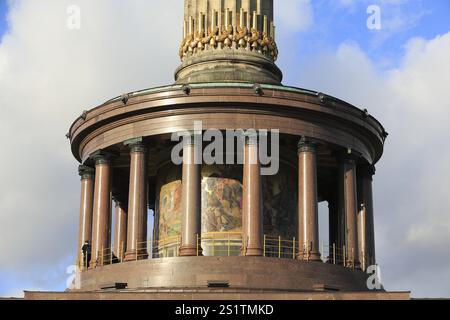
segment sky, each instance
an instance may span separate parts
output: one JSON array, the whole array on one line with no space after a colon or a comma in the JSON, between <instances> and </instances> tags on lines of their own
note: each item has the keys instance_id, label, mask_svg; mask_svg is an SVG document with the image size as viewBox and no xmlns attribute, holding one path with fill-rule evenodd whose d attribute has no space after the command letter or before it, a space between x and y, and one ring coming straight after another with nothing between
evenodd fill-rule
<instances>
[{"instance_id":1,"label":"sky","mask_svg":"<svg viewBox=\"0 0 450 320\"><path fill-rule=\"evenodd\" d=\"M3 0L1 1L0 2L0 35L1 35L6 31L7 27L7 19L6 21L7 15L7 2Z\"/></svg>"},{"instance_id":2,"label":"sky","mask_svg":"<svg viewBox=\"0 0 450 320\"><path fill-rule=\"evenodd\" d=\"M0 189L0 296L20 296L23 290L64 290L69 276L67 269L75 260L78 218L79 188L77 165L65 136L73 120L86 110L122 93L172 83L174 70L179 64L177 53L181 35L182 1L110 0L0 0L0 140L2 144L0 161L2 182ZM325 92L366 109L381 122L390 134L374 180L375 215L377 258L382 270L382 282L387 290L411 290L414 297L450 297L450 150L447 139L450 134L450 96L447 91L450 80L450 0L275 0L277 35L280 57L277 63L284 72L284 84ZM80 30L67 28L67 8L76 4L81 10ZM381 10L381 30L369 30L367 9L374 4Z\"/></svg>"}]
</instances>

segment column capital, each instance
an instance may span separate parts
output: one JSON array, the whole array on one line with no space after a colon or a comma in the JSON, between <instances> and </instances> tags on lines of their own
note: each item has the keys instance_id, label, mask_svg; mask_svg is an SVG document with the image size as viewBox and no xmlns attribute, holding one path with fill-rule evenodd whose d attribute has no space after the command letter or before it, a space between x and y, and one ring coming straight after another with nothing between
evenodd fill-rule
<instances>
[{"instance_id":1,"label":"column capital","mask_svg":"<svg viewBox=\"0 0 450 320\"><path fill-rule=\"evenodd\" d=\"M376 167L374 165L370 164L362 164L364 165L360 165L358 168L362 174L362 176L366 177L367 178L371 178L375 175L376 171Z\"/></svg>"},{"instance_id":2,"label":"column capital","mask_svg":"<svg viewBox=\"0 0 450 320\"><path fill-rule=\"evenodd\" d=\"M309 138L305 136L303 136L300 140L297 145L298 153L309 152L316 152L317 150L318 142L314 141L314 140Z\"/></svg>"},{"instance_id":3,"label":"column capital","mask_svg":"<svg viewBox=\"0 0 450 320\"><path fill-rule=\"evenodd\" d=\"M250 129L246 131L243 136L244 136L245 142L246 145L250 145L254 146L258 144L258 137L259 135L257 131L253 129Z\"/></svg>"},{"instance_id":4,"label":"column capital","mask_svg":"<svg viewBox=\"0 0 450 320\"><path fill-rule=\"evenodd\" d=\"M138 137L140 138L131 139L123 142L124 145L129 147L131 153L146 153L148 152L148 148L144 142L142 137Z\"/></svg>"},{"instance_id":5,"label":"column capital","mask_svg":"<svg viewBox=\"0 0 450 320\"><path fill-rule=\"evenodd\" d=\"M349 147L346 149L335 152L336 158L345 163L347 163L356 164L357 160L361 157L361 153L355 150L350 147Z\"/></svg>"},{"instance_id":6,"label":"column capital","mask_svg":"<svg viewBox=\"0 0 450 320\"><path fill-rule=\"evenodd\" d=\"M87 179L93 179L95 175L95 169L92 168L85 165L80 165L78 168L78 172L82 180Z\"/></svg>"},{"instance_id":7,"label":"column capital","mask_svg":"<svg viewBox=\"0 0 450 320\"><path fill-rule=\"evenodd\" d=\"M114 158L114 154L113 154L110 152L103 150L99 150L97 151L96 151L90 155L90 159L92 159L95 163L97 165L106 164L110 164L111 160Z\"/></svg>"},{"instance_id":8,"label":"column capital","mask_svg":"<svg viewBox=\"0 0 450 320\"><path fill-rule=\"evenodd\" d=\"M124 201L125 197L121 195L121 196L116 195L118 194L113 194L112 197L113 203L114 201L114 206L122 206L126 207L128 205L128 201Z\"/></svg>"}]
</instances>

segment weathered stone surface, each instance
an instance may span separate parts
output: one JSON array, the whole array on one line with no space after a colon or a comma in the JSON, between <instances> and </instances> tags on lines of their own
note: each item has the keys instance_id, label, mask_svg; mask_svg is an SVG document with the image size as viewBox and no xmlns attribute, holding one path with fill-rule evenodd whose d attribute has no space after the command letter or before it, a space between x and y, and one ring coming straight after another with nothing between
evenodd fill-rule
<instances>
[{"instance_id":1,"label":"weathered stone surface","mask_svg":"<svg viewBox=\"0 0 450 320\"><path fill-rule=\"evenodd\" d=\"M273 84L277 85L281 84L282 78L282 73L278 67L268 58L260 54L240 49L215 49L217 50L203 52L186 58L180 67L175 71L175 80L179 84L218 82L242 82L268 84Z\"/></svg>"},{"instance_id":2,"label":"weathered stone surface","mask_svg":"<svg viewBox=\"0 0 450 320\"><path fill-rule=\"evenodd\" d=\"M142 260L101 267L81 273L81 289L88 291L99 290L104 283L127 283L129 289L166 287L164 288L207 288L208 280L228 280L231 288L242 288L272 290L282 290L313 291L315 285L332 285L343 291L367 291L366 282L368 275L361 271L344 268L340 266L316 262L308 262L286 259L255 257L177 257L175 258Z\"/></svg>"},{"instance_id":3,"label":"weathered stone surface","mask_svg":"<svg viewBox=\"0 0 450 320\"><path fill-rule=\"evenodd\" d=\"M177 290L128 291L126 290L119 291L101 292L72 292L68 293L54 292L25 292L25 299L28 300L175 300L179 301L198 300L257 300L261 301L268 300L280 300L284 301L289 300L410 300L410 292L287 292L239 290L228 289L210 290L185 290L179 289Z\"/></svg>"}]
</instances>

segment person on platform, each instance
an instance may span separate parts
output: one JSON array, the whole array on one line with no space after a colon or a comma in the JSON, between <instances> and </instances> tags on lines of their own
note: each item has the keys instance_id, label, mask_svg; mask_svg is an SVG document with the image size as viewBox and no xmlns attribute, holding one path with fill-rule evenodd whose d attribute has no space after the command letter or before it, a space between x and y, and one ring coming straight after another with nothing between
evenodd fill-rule
<instances>
[{"instance_id":1,"label":"person on platform","mask_svg":"<svg viewBox=\"0 0 450 320\"><path fill-rule=\"evenodd\" d=\"M87 268L89 268L89 264L91 259L91 251L92 249L90 244L89 241L85 241L85 242L81 249L83 253L83 266Z\"/></svg>"}]
</instances>

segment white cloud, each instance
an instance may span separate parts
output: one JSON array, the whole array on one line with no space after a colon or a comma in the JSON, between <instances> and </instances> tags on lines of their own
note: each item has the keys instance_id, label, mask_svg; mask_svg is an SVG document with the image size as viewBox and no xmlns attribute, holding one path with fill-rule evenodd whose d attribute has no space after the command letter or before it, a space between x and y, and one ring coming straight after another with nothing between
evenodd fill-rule
<instances>
[{"instance_id":1,"label":"white cloud","mask_svg":"<svg viewBox=\"0 0 450 320\"><path fill-rule=\"evenodd\" d=\"M71 123L85 109L89 109L116 95L134 90L173 82L172 73L178 64L177 52L181 35L182 7L177 0L155 2L139 0L128 1L112 0L46 0L36 1L16 0L11 2L12 8L10 15L11 30L0 42L0 140L2 144L2 155L0 159L2 183L0 187L0 232L2 240L0 244L0 274L5 276L14 272L21 280L21 275L30 282L27 287L50 287L58 283L55 275L44 276L35 270L55 270L55 265L69 262L75 254L78 218L79 178L77 174L77 163L71 154L69 144L65 137ZM71 31L66 28L67 7L74 4L81 7L81 31ZM65 271L65 265L57 268L61 272Z\"/></svg>"},{"instance_id":2,"label":"white cloud","mask_svg":"<svg viewBox=\"0 0 450 320\"><path fill-rule=\"evenodd\" d=\"M450 32L431 40L413 39L406 45L406 53L399 68L379 73L374 64L356 44L343 43L335 52L318 56L302 73L302 85L335 95L359 106L366 108L381 121L389 133L384 156L380 161L375 179L375 199L378 257L382 265L386 287L391 290L413 290L414 295L423 297L450 296L448 268L450 261L450 198L447 193L450 188L450 152L448 141L450 134L450 97L447 92L450 81L450 67L448 60L450 53Z\"/></svg>"},{"instance_id":3,"label":"white cloud","mask_svg":"<svg viewBox=\"0 0 450 320\"><path fill-rule=\"evenodd\" d=\"M275 20L279 26L279 29L285 30L285 31L289 30L291 33L299 31L304 31L308 29L313 23L314 18L312 6L310 0L283 0L282 5L278 5L278 1L274 1L276 6L275 11L276 16Z\"/></svg>"}]
</instances>

